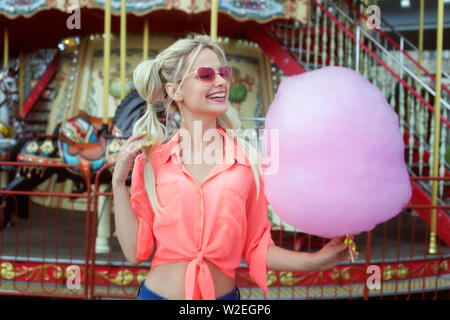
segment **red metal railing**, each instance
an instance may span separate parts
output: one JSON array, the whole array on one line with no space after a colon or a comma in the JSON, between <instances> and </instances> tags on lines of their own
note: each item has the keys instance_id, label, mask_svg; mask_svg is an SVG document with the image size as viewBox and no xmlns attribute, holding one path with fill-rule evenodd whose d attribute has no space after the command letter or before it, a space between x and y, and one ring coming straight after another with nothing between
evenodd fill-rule
<instances>
[{"instance_id":1,"label":"red metal railing","mask_svg":"<svg viewBox=\"0 0 450 320\"><path fill-rule=\"evenodd\" d=\"M63 199L86 198L86 208L75 210L72 202L72 210L45 208L50 204L45 201L30 208L30 219L22 221L15 212L16 223L0 232L0 261L1 267L0 294L90 299L106 297L135 299L139 282L146 277L150 264L134 266L126 262L117 240L113 235L113 210L112 201L102 213L110 220L109 253L95 254L95 243L99 209L99 196L112 200L112 191L100 192L100 176L113 165L103 166L95 177L95 187L81 194L68 192L16 191L0 190L0 194L16 198L23 195ZM410 205L399 215L368 233L354 236L361 256L354 264L343 263L329 271L289 272L268 270L268 282L271 293L270 299L290 298L295 299L357 299L361 298L398 299L402 298L409 299L416 293L427 299L430 294L435 298L443 291L449 290L450 272L448 265L450 261L450 249L438 240L438 254L431 256L427 253L429 233L428 225L406 211L428 209L449 210L450 206L422 206ZM314 252L321 248L328 240L294 232L287 232L273 225L272 236L276 244L292 250ZM245 265L241 265L236 274L236 283L240 287L242 300L261 296L261 291L250 279ZM371 265L379 266L381 273L381 290L371 290L365 285L369 275L366 268ZM82 290L68 290L67 285L70 275L65 272L72 265L80 266ZM0 165L25 166L31 164L4 162ZM64 165L44 165L35 163L41 167L75 167ZM412 183L431 177L412 177ZM84 174L87 187L91 184L89 174ZM86 233L76 240L75 234L81 234ZM92 218L90 205L94 204ZM442 225L438 219L438 226Z\"/></svg>"},{"instance_id":2,"label":"red metal railing","mask_svg":"<svg viewBox=\"0 0 450 320\"><path fill-rule=\"evenodd\" d=\"M413 88L405 81L393 70L377 55L361 41L358 41L356 36L347 28L335 17L316 0L311 1L320 8L328 17L331 20L346 34L350 37L356 42L375 60L406 88L418 99L434 114L434 107L427 101ZM450 123L440 114L441 121L449 127L450 127Z\"/></svg>"},{"instance_id":3,"label":"red metal railing","mask_svg":"<svg viewBox=\"0 0 450 320\"><path fill-rule=\"evenodd\" d=\"M84 180L89 189L84 193L33 191L25 191L0 189L0 195L6 195L1 204L1 218L4 218L6 201L12 198L14 202L13 214L11 225L0 232L0 262L1 266L0 283L0 294L35 296L48 296L64 298L88 298L88 291L87 272L89 263L90 207L90 188L88 171L84 176ZM50 202L54 199L62 200L66 199L73 204L75 198L86 199L86 206L81 214L71 210L61 210L58 206L54 209L50 209ZM81 167L62 164L47 165L40 163L1 162L0 166L9 166L15 168L23 167L40 168L76 168L84 172ZM70 266L78 267L81 272L80 287L70 291L65 284L70 274L66 274ZM28 196L28 199L20 199L20 201L27 201L27 212L21 212L20 215L28 215L28 220L20 219L18 209L18 197ZM36 205L30 197L43 202ZM84 230L84 237L79 235Z\"/></svg>"},{"instance_id":4,"label":"red metal railing","mask_svg":"<svg viewBox=\"0 0 450 320\"><path fill-rule=\"evenodd\" d=\"M267 32L265 28L255 27L246 30L247 35L255 42L284 73L285 75L289 76L303 73L305 71L289 53L285 50L281 46L276 39L275 39Z\"/></svg>"},{"instance_id":5,"label":"red metal railing","mask_svg":"<svg viewBox=\"0 0 450 320\"><path fill-rule=\"evenodd\" d=\"M325 8L323 4L313 0L313 2L321 12L325 14L327 18L334 22L335 26L330 27L342 30L353 42L359 45L381 66L387 70L397 81L401 83L419 100L433 113L434 109L429 102L391 68L374 52L370 49L363 39L359 40L354 33ZM428 210L431 198L414 180L412 181L413 193L411 204L416 206L416 210L428 225L430 222L430 211ZM443 227L438 230L438 236L442 238L447 244L450 244L450 219L447 213L441 208L437 213ZM296 31L300 32L298 28L287 28L281 32L281 29L275 30L267 30L264 32L275 34L280 31L281 35L280 40L290 32L290 36L285 39L284 44L286 47L286 41L289 42L290 38ZM405 146L408 146L408 140L410 137L410 132L405 129L404 134ZM424 163L430 156L428 151L424 149L423 157ZM440 118L448 127L449 123L442 114ZM412 136L414 146L419 145L419 141L417 141L416 137ZM444 168L444 176L448 177L450 174L448 170ZM444 194L448 197L448 188L444 186ZM418 158L418 153L413 151L413 159ZM319 32L327 32L327 29L323 30L319 28ZM290 45L295 47L295 41L290 41L294 43ZM271 51L271 46L266 49ZM297 46L303 46L299 42ZM297 58L301 61L301 55ZM288 44L286 48L291 48ZM330 51L330 56L334 53ZM431 171L427 173L431 176ZM312 48L306 48L307 51ZM421 204L426 206L420 206Z\"/></svg>"},{"instance_id":6,"label":"red metal railing","mask_svg":"<svg viewBox=\"0 0 450 320\"><path fill-rule=\"evenodd\" d=\"M416 60L405 50L403 50L397 42L396 42L388 35L380 29L375 29L376 31L391 44L404 55L417 67L424 72L427 76L431 78L434 83L436 80L435 76L426 69ZM355 12L363 19L366 21L368 20L368 17L363 14L359 9L348 0L343 0L344 3ZM446 84L441 84L442 89L449 94L450 94L450 90L444 85Z\"/></svg>"},{"instance_id":7,"label":"red metal railing","mask_svg":"<svg viewBox=\"0 0 450 320\"><path fill-rule=\"evenodd\" d=\"M92 229L92 236L91 249L92 255L91 259L92 263L91 268L90 297L97 297L122 298L136 298L137 289L143 274L148 271L149 265L146 268L142 266L133 266L127 262L114 235L112 226L114 225L112 199L113 195L112 191L100 192L100 178L105 172L113 167L113 163L102 167L95 176L93 201L95 210L93 216L93 221L92 225L97 227ZM107 245L112 249L109 253L96 254L96 239L98 235L97 230L99 225L99 214L106 215L102 223L108 221L110 238ZM104 197L104 206L99 206L99 197ZM107 206L108 200L110 200Z\"/></svg>"}]
</instances>

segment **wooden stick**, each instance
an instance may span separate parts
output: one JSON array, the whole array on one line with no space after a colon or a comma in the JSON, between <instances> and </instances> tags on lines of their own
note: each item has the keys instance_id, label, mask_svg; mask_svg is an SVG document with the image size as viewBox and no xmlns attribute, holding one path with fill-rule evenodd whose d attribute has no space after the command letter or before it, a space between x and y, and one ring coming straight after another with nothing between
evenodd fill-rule
<instances>
[{"instance_id":1,"label":"wooden stick","mask_svg":"<svg viewBox=\"0 0 450 320\"><path fill-rule=\"evenodd\" d=\"M346 237L348 241L348 249L350 253L351 261L353 264L355 260L354 259L352 251L350 245L350 240L348 236L348 234L346 234Z\"/></svg>"}]
</instances>

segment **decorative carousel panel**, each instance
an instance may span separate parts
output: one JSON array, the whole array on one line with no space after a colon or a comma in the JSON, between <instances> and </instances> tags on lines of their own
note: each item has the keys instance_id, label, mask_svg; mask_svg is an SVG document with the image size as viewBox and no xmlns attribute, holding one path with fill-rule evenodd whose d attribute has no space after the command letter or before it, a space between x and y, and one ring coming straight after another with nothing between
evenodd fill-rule
<instances>
[{"instance_id":1,"label":"decorative carousel panel","mask_svg":"<svg viewBox=\"0 0 450 320\"><path fill-rule=\"evenodd\" d=\"M166 4L166 0L126 0L126 8L127 12L131 12L135 14L144 14L149 12L155 9L162 9L160 8L166 9ZM112 13L119 14L121 5L121 0L111 0L111 9ZM91 0L85 2L91 2L88 6L99 7L104 7L106 0Z\"/></svg>"},{"instance_id":2,"label":"decorative carousel panel","mask_svg":"<svg viewBox=\"0 0 450 320\"><path fill-rule=\"evenodd\" d=\"M80 127L79 118L75 119L81 111L94 119L101 119L103 115L103 38L99 35L90 35L78 39L72 49L64 51L60 61L60 67L55 77L55 94L51 104L51 110L46 133L51 134L59 123L63 124L58 131L75 142L80 143L86 142L87 136L83 138L75 129ZM224 47L228 61L233 70L233 77L230 88L230 105L238 111L244 129L248 129L260 127L259 123L248 118L258 117L264 117L273 97L271 91L270 63L268 59L256 44L246 41L224 38L219 38L218 42ZM110 72L110 90L108 98L108 118L114 117L116 110L120 103L120 75L119 70L120 60L120 38L116 35L112 35L111 43ZM142 61L142 34L127 34L126 84L127 94L133 87L133 73L138 64ZM151 33L150 36L148 57L151 59L178 39L177 35L163 35ZM38 187L39 191L63 192L71 192L75 187L74 181L58 182L53 179L49 179ZM85 199L81 198L73 202L66 199L59 201L51 199L47 202L50 207L73 208L82 212L86 205ZM63 156L64 152L64 144L59 144L58 160L68 163L68 158ZM109 145L108 149L117 149L117 145ZM73 154L73 164L78 164L77 159ZM34 202L42 203L41 199L33 199ZM96 142L91 139L87 142ZM90 169L95 170L97 165Z\"/></svg>"},{"instance_id":3,"label":"decorative carousel panel","mask_svg":"<svg viewBox=\"0 0 450 320\"><path fill-rule=\"evenodd\" d=\"M22 15L27 16L31 15L39 11L44 10L50 7L52 7L49 2L53 2L55 1L41 0L24 0L20 1L12 0L5 0L0 2L0 13L7 16L9 18L13 19L17 17Z\"/></svg>"},{"instance_id":4,"label":"decorative carousel panel","mask_svg":"<svg viewBox=\"0 0 450 320\"><path fill-rule=\"evenodd\" d=\"M86 52L83 60L83 64L79 66L82 70L81 80L79 84L79 91L78 110L82 110L94 117L103 118L103 76L104 72L103 49L103 38L99 35L92 35L83 39L86 44ZM111 40L110 65L110 77L109 82L110 90L108 98L108 117L113 118L117 107L120 103L120 38L116 35L112 35ZM125 94L127 95L133 87L133 74L136 67L142 60L142 35L130 34L127 37L126 80L126 90ZM150 48L149 58L156 56L156 49ZM152 46L161 42L154 37L150 37ZM172 42L168 41L161 45L168 46Z\"/></svg>"},{"instance_id":5,"label":"decorative carousel panel","mask_svg":"<svg viewBox=\"0 0 450 320\"><path fill-rule=\"evenodd\" d=\"M81 70L81 57L83 56L84 46L79 37L68 39L72 44L73 41L74 49L69 53L64 53L61 55L59 69L55 76L54 85L55 83L55 94L50 106L50 115L48 120L46 133L50 135L58 124L76 115L78 108L74 107L77 102L77 91Z\"/></svg>"},{"instance_id":6,"label":"decorative carousel panel","mask_svg":"<svg viewBox=\"0 0 450 320\"><path fill-rule=\"evenodd\" d=\"M276 18L281 18L296 19L303 23L307 22L309 10L309 1L306 0L302 1L287 0L283 1L271 0L264 0L260 1L250 0L219 0L219 10L227 13L238 19L250 20L254 20L262 22L275 19Z\"/></svg>"},{"instance_id":7,"label":"decorative carousel panel","mask_svg":"<svg viewBox=\"0 0 450 320\"><path fill-rule=\"evenodd\" d=\"M230 103L238 112L240 117L264 117L267 109L271 101L271 97L267 94L270 84L264 75L268 70L268 66L261 50L251 43L227 39L221 41L227 55L228 60L233 70L233 77L230 89ZM78 87L74 89L77 94L77 101L73 104L78 110L82 110L92 116L101 118L103 114L103 39L99 36L91 36L83 40L84 55L80 56L78 67L81 70L77 80ZM120 75L119 70L120 48L119 37L113 35L111 44L110 87L108 117L114 117L116 107L120 104ZM126 94L133 88L133 73L138 64L142 61L142 39L140 35L130 34L127 39L126 86ZM176 38L172 36L152 35L150 43L149 54L150 59L156 56L159 51L169 46ZM255 127L255 123L250 121L242 121L243 128ZM62 117L56 117L55 122L59 121ZM57 107L58 113L62 107Z\"/></svg>"},{"instance_id":8,"label":"decorative carousel panel","mask_svg":"<svg viewBox=\"0 0 450 320\"><path fill-rule=\"evenodd\" d=\"M219 0L219 11L230 15L239 20L255 20L261 22L266 22L277 18L296 19L306 24L309 14L309 0ZM105 5L105 0L23 0L19 1L13 0L5 0L0 2L0 13L11 19L21 16L30 16L37 12L49 9L58 9L65 12L71 6L77 6L81 8L103 8ZM211 0L126 0L126 11L138 15L144 15L154 10L169 9L174 9L183 11L189 14L194 14L210 10ZM118 15L120 12L121 0L111 0L111 13Z\"/></svg>"}]
</instances>

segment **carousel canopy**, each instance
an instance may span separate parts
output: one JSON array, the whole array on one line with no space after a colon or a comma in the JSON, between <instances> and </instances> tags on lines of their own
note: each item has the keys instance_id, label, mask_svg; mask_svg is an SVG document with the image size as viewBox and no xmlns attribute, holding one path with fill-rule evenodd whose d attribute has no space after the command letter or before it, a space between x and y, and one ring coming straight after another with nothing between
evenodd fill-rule
<instances>
[{"instance_id":1,"label":"carousel canopy","mask_svg":"<svg viewBox=\"0 0 450 320\"><path fill-rule=\"evenodd\" d=\"M65 37L103 32L103 11L105 4L105 0L2 0L0 4L0 25L9 29L11 50L21 49L26 51L38 48L55 47L58 41ZM209 33L210 17L210 0L126 0L127 22L127 31L132 32L141 32L144 20L149 20L150 32L190 32ZM247 25L264 24L274 20L295 19L304 23L308 20L309 6L309 0L219 0L219 35L234 37L246 38L245 31ZM112 32L119 32L120 22L120 0L111 0L112 26ZM79 8L80 18L80 29L69 29L66 25L68 18L74 14L74 8Z\"/></svg>"}]
</instances>

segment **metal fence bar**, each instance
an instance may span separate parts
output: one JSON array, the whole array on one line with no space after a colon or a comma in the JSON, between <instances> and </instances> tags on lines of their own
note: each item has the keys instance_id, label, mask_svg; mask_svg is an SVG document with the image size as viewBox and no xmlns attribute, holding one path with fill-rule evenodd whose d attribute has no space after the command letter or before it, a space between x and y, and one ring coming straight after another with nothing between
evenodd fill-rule
<instances>
[{"instance_id":1,"label":"metal fence bar","mask_svg":"<svg viewBox=\"0 0 450 320\"><path fill-rule=\"evenodd\" d=\"M1 294L6 295L46 296L83 299L87 299L87 293L88 285L86 268L89 264L89 207L91 194L89 189L84 193L11 190L0 189L2 200L1 220L5 219L6 214L12 210L11 214L10 226L6 226L3 220L1 224L5 229L0 231L1 235L0 240L0 261L2 270L0 280ZM73 202L75 198L85 199L87 204L84 229L85 237L78 237L79 242L84 240L84 259L73 260L73 248L75 244L73 237L74 231L74 213ZM80 179L88 186L90 178L89 173L79 166L55 164L46 164L35 162L0 162L0 168L11 168L11 170L27 167L44 169L55 168L63 169L68 168L80 170ZM67 273L69 268L74 262L79 263L78 267L84 268L85 273L81 274L80 283L84 286L82 290L70 290L65 280L72 275ZM68 214L62 213L59 206L62 199L72 200L72 211ZM50 199L58 199L56 209L51 208ZM38 178L38 170L35 170L35 178ZM6 252L5 244L9 244ZM69 218L69 224L64 225ZM21 221L28 218L26 222ZM68 244L69 248L63 246Z\"/></svg>"}]
</instances>

